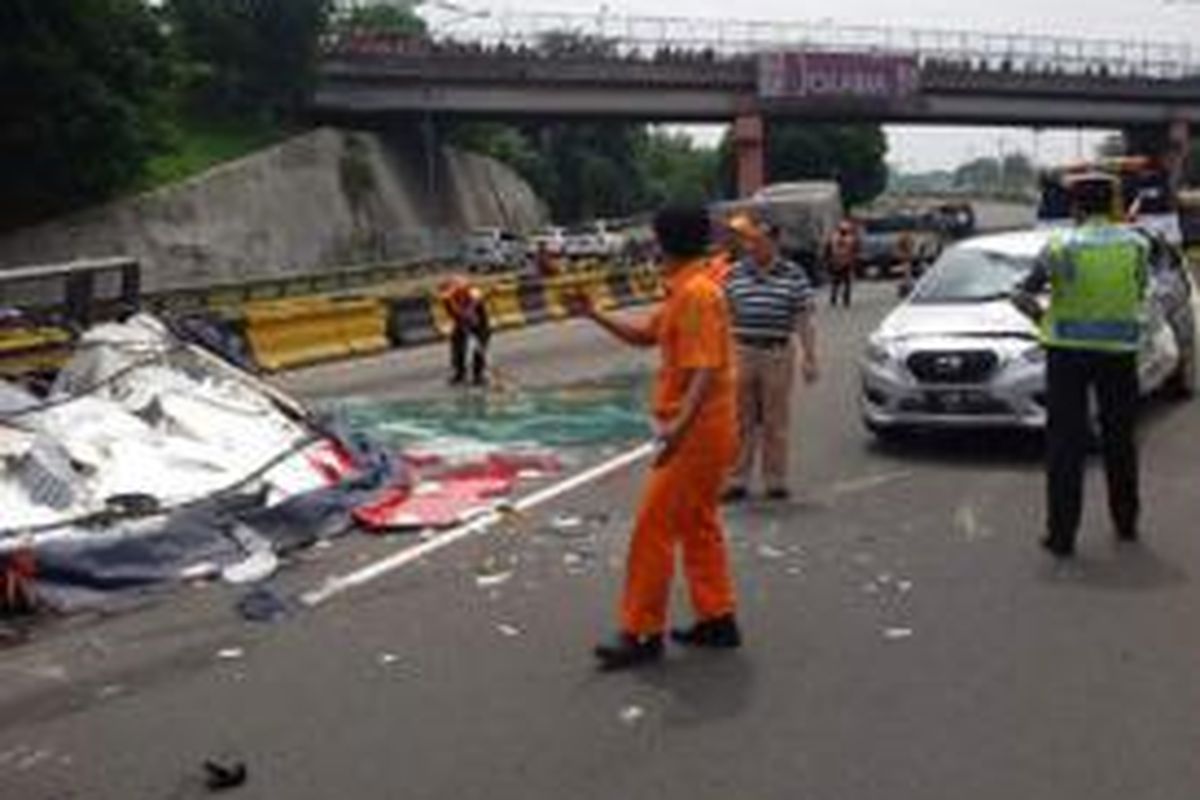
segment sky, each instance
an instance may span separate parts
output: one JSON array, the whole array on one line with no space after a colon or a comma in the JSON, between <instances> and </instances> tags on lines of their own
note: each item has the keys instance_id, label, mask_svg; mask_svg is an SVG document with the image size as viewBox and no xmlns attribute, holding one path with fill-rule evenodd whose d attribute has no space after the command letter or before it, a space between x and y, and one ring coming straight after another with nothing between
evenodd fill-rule
<instances>
[{"instance_id":1,"label":"sky","mask_svg":"<svg viewBox=\"0 0 1200 800\"><path fill-rule=\"evenodd\" d=\"M757 20L964 30L1001 33L1092 37L1193 45L1200 61L1200 0L925 0L848 0L808 5L789 0L696 0L535 0L488 2L477 0L453 0L461 8L499 12L558 12L642 16L704 17L714 19ZM1045 164L1092 154L1105 131L1048 130L1039 132L1026 128L959 128L924 126L888 126L889 161L907 171L951 168L973 157L1020 150ZM687 131L705 143L720 137L720 129L688 126Z\"/></svg>"}]
</instances>

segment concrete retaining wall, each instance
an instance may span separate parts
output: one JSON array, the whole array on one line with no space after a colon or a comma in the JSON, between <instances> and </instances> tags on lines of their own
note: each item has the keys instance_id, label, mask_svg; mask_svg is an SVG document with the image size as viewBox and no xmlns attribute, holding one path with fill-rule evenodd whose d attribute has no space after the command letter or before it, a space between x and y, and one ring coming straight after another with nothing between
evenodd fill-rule
<instances>
[{"instance_id":1,"label":"concrete retaining wall","mask_svg":"<svg viewBox=\"0 0 1200 800\"><path fill-rule=\"evenodd\" d=\"M179 184L133 198L124 199L53 222L0 237L0 268L108 255L131 255L143 261L145 289L155 291L308 272L324 267L439 255L454 244L458 234L472 227L497 225L523 232L545 222L545 210L529 186L505 165L481 156L444 148L432 163L425 158L417 138L402 133L386 138L377 134L321 128Z\"/></svg>"}]
</instances>

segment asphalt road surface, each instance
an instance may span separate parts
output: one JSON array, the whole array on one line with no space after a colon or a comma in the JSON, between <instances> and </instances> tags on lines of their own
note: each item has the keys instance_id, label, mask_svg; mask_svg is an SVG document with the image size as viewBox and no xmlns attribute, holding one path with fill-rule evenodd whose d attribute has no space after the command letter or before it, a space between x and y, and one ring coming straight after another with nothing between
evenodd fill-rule
<instances>
[{"instance_id":1,"label":"asphalt road surface","mask_svg":"<svg viewBox=\"0 0 1200 800\"><path fill-rule=\"evenodd\" d=\"M243 798L573 798L803 798L857 800L1191 800L1200 795L1200 605L1196 478L1200 406L1151 402L1144 423L1145 545L1120 549L1111 540L1098 473L1091 476L1080 559L1071 569L1055 568L1035 545L1043 511L1038 442L1017 437L972 435L880 449L857 421L854 360L866 333L894 299L889 286L865 286L853 311L821 309L824 378L797 395L793 446L797 500L783 506L756 502L728 513L747 646L735 654L671 652L662 667L603 676L593 670L589 646L611 627L628 525L641 476L628 470L565 496L520 527L462 542L278 624L251 624L232 613L236 592L222 586L188 589L105 618L79 618L41 630L30 643L0 651L0 798L134 799L205 796L200 765L213 756L247 764L248 782L227 796ZM566 383L648 364L581 323L504 334L495 342L502 380L509 388ZM442 395L444 352L437 348L318 368L280 381L310 398ZM278 580L297 593L409 546L413 539L361 537L308 553ZM477 586L476 570L490 558L517 565L511 578L490 588ZM560 512L586 516L591 528L566 534L542 524ZM674 615L687 622L687 603L680 594Z\"/></svg>"}]
</instances>

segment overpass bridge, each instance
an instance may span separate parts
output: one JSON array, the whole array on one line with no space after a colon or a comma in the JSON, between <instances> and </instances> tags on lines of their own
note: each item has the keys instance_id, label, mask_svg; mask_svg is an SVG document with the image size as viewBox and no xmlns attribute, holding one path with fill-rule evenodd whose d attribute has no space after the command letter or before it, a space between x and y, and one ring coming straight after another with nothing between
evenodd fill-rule
<instances>
[{"instance_id":1,"label":"overpass bridge","mask_svg":"<svg viewBox=\"0 0 1200 800\"><path fill-rule=\"evenodd\" d=\"M560 14L515 14L496 16L480 12L450 32L430 38L386 36L337 26L327 41L313 108L320 116L358 120L410 115L425 119L449 116L556 119L615 119L664 122L733 122L739 161L739 188L747 192L761 184L765 119L1007 125L1115 127L1137 137L1139 149L1161 153L1181 173L1191 124L1200 122L1200 65L1191 45L962 31Z\"/></svg>"}]
</instances>

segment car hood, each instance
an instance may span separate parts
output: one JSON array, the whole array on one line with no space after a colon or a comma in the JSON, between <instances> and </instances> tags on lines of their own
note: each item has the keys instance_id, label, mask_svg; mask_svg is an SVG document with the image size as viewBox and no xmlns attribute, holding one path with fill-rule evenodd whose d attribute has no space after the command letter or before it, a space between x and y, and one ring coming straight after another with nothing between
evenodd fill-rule
<instances>
[{"instance_id":1,"label":"car hood","mask_svg":"<svg viewBox=\"0 0 1200 800\"><path fill-rule=\"evenodd\" d=\"M877 335L882 338L895 339L923 336L951 337L960 336L976 336L1036 338L1036 326L1007 300L978 303L904 303L889 314L878 328Z\"/></svg>"}]
</instances>

